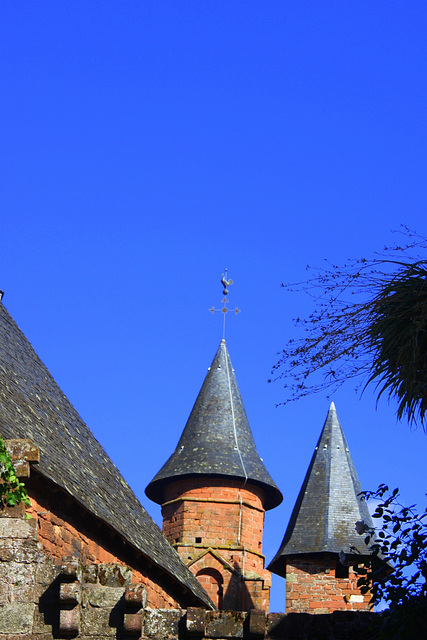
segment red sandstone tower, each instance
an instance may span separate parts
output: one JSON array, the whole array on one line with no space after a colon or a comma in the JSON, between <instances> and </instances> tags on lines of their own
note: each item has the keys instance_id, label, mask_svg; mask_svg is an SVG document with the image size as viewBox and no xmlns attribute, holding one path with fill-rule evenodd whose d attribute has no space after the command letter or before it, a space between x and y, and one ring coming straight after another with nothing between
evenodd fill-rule
<instances>
[{"instance_id":1,"label":"red sandstone tower","mask_svg":"<svg viewBox=\"0 0 427 640\"><path fill-rule=\"evenodd\" d=\"M280 504L282 496L266 469L257 452L226 345L222 340L177 446L174 452L146 489L147 497L162 505L163 529L165 535L220 609L247 610L254 608L268 610L270 590L270 573L264 567L264 557L262 553L262 539L265 511Z\"/></svg>"},{"instance_id":2,"label":"red sandstone tower","mask_svg":"<svg viewBox=\"0 0 427 640\"><path fill-rule=\"evenodd\" d=\"M373 525L366 503L360 499L361 486L333 403L331 405L325 423L293 511L280 549L268 568L273 572L286 578L286 612L329 613L336 610L358 609L367 611L370 596L361 594L353 566L369 560L369 551L364 543L364 536L357 535L355 523L362 520L369 526ZM341 565L340 558L341 550L350 561L350 566ZM361 552L356 555L354 548Z\"/></svg>"}]
</instances>

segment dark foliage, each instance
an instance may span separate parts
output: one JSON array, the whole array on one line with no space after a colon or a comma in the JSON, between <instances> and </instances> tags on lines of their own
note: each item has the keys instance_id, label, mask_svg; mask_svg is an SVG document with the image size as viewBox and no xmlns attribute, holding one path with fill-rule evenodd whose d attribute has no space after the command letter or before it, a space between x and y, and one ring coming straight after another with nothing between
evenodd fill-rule
<instances>
[{"instance_id":1,"label":"dark foliage","mask_svg":"<svg viewBox=\"0 0 427 640\"><path fill-rule=\"evenodd\" d=\"M381 521L381 526L372 530L361 521L356 524L357 531L365 537L365 543L369 545L373 556L368 570L359 565L356 569L360 576L358 583L363 593L371 592L371 601L372 607L384 602L390 607L383 615L384 620L381 638L393 640L427 637L427 509L419 514L414 505L405 508L398 502L399 496L398 488L391 493L386 485L381 485L376 492L363 492L363 498L380 500L372 517Z\"/></svg>"},{"instance_id":2,"label":"dark foliage","mask_svg":"<svg viewBox=\"0 0 427 640\"><path fill-rule=\"evenodd\" d=\"M283 285L290 291L303 291L314 298L315 310L305 319L297 319L295 323L306 331L302 338L288 342L273 370L276 379L284 379L287 392L285 403L326 389L330 394L349 379L358 379L356 389L364 388L371 383L376 384L378 398L384 394L398 401L398 418L407 418L410 423L423 424L427 409L427 258L422 255L427 250L427 240L405 228L402 232L407 243L402 246L385 247L384 252L369 259L352 260L341 267L329 264L306 281L293 285Z\"/></svg>"}]
</instances>

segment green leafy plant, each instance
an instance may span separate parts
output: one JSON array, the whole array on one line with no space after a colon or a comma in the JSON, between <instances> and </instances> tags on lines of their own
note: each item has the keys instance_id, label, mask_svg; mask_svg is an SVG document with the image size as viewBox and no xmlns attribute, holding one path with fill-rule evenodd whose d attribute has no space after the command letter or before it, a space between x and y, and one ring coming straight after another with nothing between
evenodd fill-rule
<instances>
[{"instance_id":1,"label":"green leafy plant","mask_svg":"<svg viewBox=\"0 0 427 640\"><path fill-rule=\"evenodd\" d=\"M369 545L372 555L369 567L364 569L360 564L356 569L360 576L358 582L361 592L371 594L370 605L375 606L385 602L390 608L383 614L384 620L382 638L393 639L410 639L418 637L427 637L427 508L420 514L414 506L406 507L399 503L399 490L390 491L383 483L375 492L368 491L361 494L365 500L371 499L380 500L372 517L381 521L381 525L375 528L369 527L363 522L356 523L356 529L358 533L365 536L365 543Z\"/></svg>"},{"instance_id":2,"label":"green leafy plant","mask_svg":"<svg viewBox=\"0 0 427 640\"><path fill-rule=\"evenodd\" d=\"M31 503L24 485L24 483L20 482L17 476L11 457L6 448L4 441L0 437L0 504L8 506L15 506L21 503L31 506Z\"/></svg>"}]
</instances>

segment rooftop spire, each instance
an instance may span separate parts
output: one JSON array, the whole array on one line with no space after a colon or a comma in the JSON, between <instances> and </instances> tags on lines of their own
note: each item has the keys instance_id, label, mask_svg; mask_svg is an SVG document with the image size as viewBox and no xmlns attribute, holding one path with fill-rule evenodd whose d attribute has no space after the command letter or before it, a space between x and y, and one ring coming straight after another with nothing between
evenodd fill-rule
<instances>
[{"instance_id":1,"label":"rooftop spire","mask_svg":"<svg viewBox=\"0 0 427 640\"><path fill-rule=\"evenodd\" d=\"M155 502L162 503L164 486L179 477L205 476L230 477L254 484L262 488L266 497L265 509L271 509L282 502L282 495L267 471L257 452L224 338L223 338L216 354L177 446L174 452L146 489L147 496Z\"/></svg>"},{"instance_id":2,"label":"rooftop spire","mask_svg":"<svg viewBox=\"0 0 427 640\"><path fill-rule=\"evenodd\" d=\"M352 546L362 551L367 551L362 538L355 530L355 522L363 520L368 524L372 524L366 503L360 499L361 486L350 453L346 440L338 419L334 403L332 401L327 415L326 420L290 519L281 547L268 568L273 572L283 575L287 555L296 554L307 554L325 552L339 553L343 551L349 553Z\"/></svg>"}]
</instances>

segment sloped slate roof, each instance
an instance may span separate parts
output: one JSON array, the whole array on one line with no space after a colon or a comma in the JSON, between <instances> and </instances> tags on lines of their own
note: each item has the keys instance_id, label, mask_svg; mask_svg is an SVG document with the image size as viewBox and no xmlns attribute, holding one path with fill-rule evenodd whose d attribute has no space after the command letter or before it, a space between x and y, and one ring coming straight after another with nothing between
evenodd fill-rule
<instances>
[{"instance_id":1,"label":"sloped slate roof","mask_svg":"<svg viewBox=\"0 0 427 640\"><path fill-rule=\"evenodd\" d=\"M149 498L161 504L163 500L163 489L170 481L179 477L204 476L230 477L248 481L262 488L266 497L265 508L270 509L277 506L282 500L282 495L269 474L258 454L249 424L226 345L223 338L216 354L177 446L174 452L147 487L145 492Z\"/></svg>"},{"instance_id":2,"label":"sloped slate roof","mask_svg":"<svg viewBox=\"0 0 427 640\"><path fill-rule=\"evenodd\" d=\"M210 599L197 580L187 568L140 503L111 460L63 393L26 338L4 307L0 303L0 435L4 438L30 438L39 449L41 458L36 470L62 488L89 511L116 531L129 543L191 591L198 598L208 606L212 606Z\"/></svg>"},{"instance_id":3,"label":"sloped slate roof","mask_svg":"<svg viewBox=\"0 0 427 640\"><path fill-rule=\"evenodd\" d=\"M372 527L372 521L365 501L361 500L358 496L362 490L345 437L338 419L334 403L331 404L325 423L295 505L280 549L270 564L268 569L285 577L285 568L286 556L296 554L309 554L323 552L350 553L350 547L355 547L364 555L368 555L369 551L364 543L364 536L359 535L355 529L355 523L362 520Z\"/></svg>"}]
</instances>

